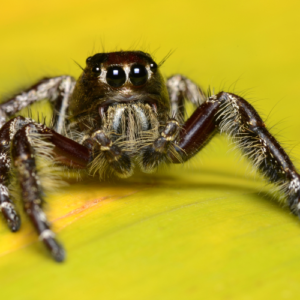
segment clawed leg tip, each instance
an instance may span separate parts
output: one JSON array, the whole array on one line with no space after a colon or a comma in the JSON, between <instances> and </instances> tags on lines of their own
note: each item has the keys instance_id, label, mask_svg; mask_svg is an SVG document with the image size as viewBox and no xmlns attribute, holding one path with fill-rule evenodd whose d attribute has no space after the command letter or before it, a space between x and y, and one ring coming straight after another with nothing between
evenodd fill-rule
<instances>
[{"instance_id":1,"label":"clawed leg tip","mask_svg":"<svg viewBox=\"0 0 300 300\"><path fill-rule=\"evenodd\" d=\"M16 232L20 229L21 223L21 221L19 217L15 217L17 218L14 218L14 220L9 220L8 225L8 226L11 231L12 232Z\"/></svg>"},{"instance_id":2,"label":"clawed leg tip","mask_svg":"<svg viewBox=\"0 0 300 300\"><path fill-rule=\"evenodd\" d=\"M50 252L53 258L56 262L62 262L65 260L66 256L66 254L64 248L52 237L48 237L42 240Z\"/></svg>"},{"instance_id":3,"label":"clawed leg tip","mask_svg":"<svg viewBox=\"0 0 300 300\"><path fill-rule=\"evenodd\" d=\"M55 261L60 263L65 261L66 257L66 253L64 249L62 248L58 249L57 251L53 252L52 251L52 255Z\"/></svg>"}]
</instances>

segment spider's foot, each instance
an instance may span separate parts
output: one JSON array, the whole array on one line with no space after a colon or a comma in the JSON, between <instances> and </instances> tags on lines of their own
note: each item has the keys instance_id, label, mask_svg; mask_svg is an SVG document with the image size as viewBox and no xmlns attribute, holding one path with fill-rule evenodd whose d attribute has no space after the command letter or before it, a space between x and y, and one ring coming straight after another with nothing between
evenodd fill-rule
<instances>
[{"instance_id":1,"label":"spider's foot","mask_svg":"<svg viewBox=\"0 0 300 300\"><path fill-rule=\"evenodd\" d=\"M63 247L54 239L50 240L52 241L48 241L51 243L52 250L51 251L52 256L56 262L62 262L64 261L66 257L66 253Z\"/></svg>"},{"instance_id":2,"label":"spider's foot","mask_svg":"<svg viewBox=\"0 0 300 300\"><path fill-rule=\"evenodd\" d=\"M129 156L119 148L113 145L112 147L111 145L110 151L106 151L105 154L108 161L115 171L118 176L122 178L126 178L132 175L133 171L131 160Z\"/></svg>"},{"instance_id":3,"label":"spider's foot","mask_svg":"<svg viewBox=\"0 0 300 300\"><path fill-rule=\"evenodd\" d=\"M21 220L20 217L16 211L13 204L9 202L3 202L1 205L1 211L4 217L7 222L9 229L13 232L15 232L19 230L21 224Z\"/></svg>"},{"instance_id":4,"label":"spider's foot","mask_svg":"<svg viewBox=\"0 0 300 300\"><path fill-rule=\"evenodd\" d=\"M65 260L66 254L64 248L58 243L54 237L54 233L49 229L45 230L44 230L40 236L40 241L41 239L50 252L52 256L56 262L62 262Z\"/></svg>"},{"instance_id":5,"label":"spider's foot","mask_svg":"<svg viewBox=\"0 0 300 300\"><path fill-rule=\"evenodd\" d=\"M19 215L16 214L13 218L8 220L7 218L7 222L9 229L13 232L17 232L19 229L21 224L21 220L19 216Z\"/></svg>"}]
</instances>

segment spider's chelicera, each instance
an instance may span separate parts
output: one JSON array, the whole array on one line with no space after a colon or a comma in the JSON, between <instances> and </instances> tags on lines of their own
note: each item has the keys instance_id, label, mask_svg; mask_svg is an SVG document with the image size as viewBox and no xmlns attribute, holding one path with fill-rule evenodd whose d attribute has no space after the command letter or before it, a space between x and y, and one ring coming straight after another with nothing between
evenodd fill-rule
<instances>
[{"instance_id":1,"label":"spider's chelicera","mask_svg":"<svg viewBox=\"0 0 300 300\"><path fill-rule=\"evenodd\" d=\"M101 179L110 173L122 177L127 177L131 175L135 166L148 173L162 163L183 163L200 151L216 132L224 132L231 136L242 151L265 176L268 180L280 188L292 212L300 216L300 178L289 157L276 140L267 130L263 121L251 105L241 97L231 93L222 92L208 97L192 80L180 75L174 75L165 81L157 65L149 54L139 51L122 52L100 53L88 58L83 72L77 81L69 76L63 76L43 79L28 89L16 95L0 105L0 209L11 231L17 231L20 226L20 219L9 192L10 176L12 169L16 171L25 212L28 216L39 236L56 261L64 261L65 253L61 245L57 242L42 210L43 200L43 189L36 166L36 157L44 155L53 158L56 164L79 169L88 169L91 176L99 172ZM54 109L54 125L50 128L31 119L19 116L11 118L23 108L43 99L49 99ZM194 112L185 122L185 100L192 102L196 107Z\"/></svg>"}]
</instances>

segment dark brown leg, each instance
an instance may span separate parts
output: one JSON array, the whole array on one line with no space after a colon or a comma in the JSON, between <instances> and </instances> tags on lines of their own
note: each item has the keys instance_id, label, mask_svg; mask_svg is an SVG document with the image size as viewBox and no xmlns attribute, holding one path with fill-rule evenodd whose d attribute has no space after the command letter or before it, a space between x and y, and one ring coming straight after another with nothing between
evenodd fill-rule
<instances>
[{"instance_id":1,"label":"dark brown leg","mask_svg":"<svg viewBox=\"0 0 300 300\"><path fill-rule=\"evenodd\" d=\"M68 103L69 97L72 92L75 85L75 79L69 76L58 76L60 77L46 78L40 81L26 90L12 97L4 102L0 104L0 128L4 125L7 120L7 117L13 116L15 114L25 107L29 106L35 102L45 99L49 99L53 104L54 108L55 130L60 134L63 130L64 123L66 112L68 107Z\"/></svg>"},{"instance_id":2,"label":"dark brown leg","mask_svg":"<svg viewBox=\"0 0 300 300\"><path fill-rule=\"evenodd\" d=\"M40 126L37 130L40 134L45 135L45 139L49 141L54 147L53 149L54 157L55 161L67 166L74 168L81 169L85 169L92 160L92 151L88 148L70 139L59 134L53 130L48 128L44 126Z\"/></svg>"},{"instance_id":3,"label":"dark brown leg","mask_svg":"<svg viewBox=\"0 0 300 300\"><path fill-rule=\"evenodd\" d=\"M180 152L175 150L177 147L174 143L179 131L179 125L178 121L184 123L185 112L184 101L185 99L198 106L204 103L207 99L207 97L200 87L189 79L181 75L175 75L168 78L167 83L167 87L171 103L172 116L176 117L176 119L170 119L167 123L159 138L154 141L152 145L144 148L141 162L140 163L142 169L146 172L154 170L160 163L174 161L182 162L185 159L184 152ZM194 125L195 120L186 123L181 131L181 134ZM197 145L202 142L196 138L192 142L197 144L192 146L197 148ZM205 109L201 108L202 109L207 121L207 112ZM206 140L206 134L204 133L201 138ZM207 133L210 134L210 128L207 128ZM207 123L214 123L211 120ZM199 119L199 114L197 114L197 115ZM217 112L215 111L211 113Z\"/></svg>"},{"instance_id":4,"label":"dark brown leg","mask_svg":"<svg viewBox=\"0 0 300 300\"><path fill-rule=\"evenodd\" d=\"M64 258L64 251L61 246L57 243L41 208L43 201L41 196L42 190L36 169L33 137L38 133L38 140L42 139L49 142L50 145L53 146L52 153L56 161L72 167L81 168L86 168L91 159L91 153L87 148L57 133L43 125L35 123L31 119L20 117L16 117L5 124L0 130L0 137L2 142L0 146L0 208L11 230L16 232L20 225L20 219L9 196L7 188L11 162L10 153L10 145L12 140L11 154L18 174L25 211L31 220L41 239L51 252L56 261L62 261Z\"/></svg>"},{"instance_id":5,"label":"dark brown leg","mask_svg":"<svg viewBox=\"0 0 300 300\"><path fill-rule=\"evenodd\" d=\"M39 237L50 251L54 259L59 262L63 261L65 257L65 253L63 249L54 237L54 233L50 230L50 226L46 219L46 217L42 210L43 200L40 193L42 192L36 168L34 156L34 150L32 149L29 136L32 130L36 130L34 124L28 124L17 132L14 138L12 148L12 156L14 160L14 165L17 170L21 189L21 193L25 211L29 217L36 230L39 235Z\"/></svg>"},{"instance_id":6,"label":"dark brown leg","mask_svg":"<svg viewBox=\"0 0 300 300\"><path fill-rule=\"evenodd\" d=\"M217 131L217 125L215 122L215 117L218 111L220 106L220 102L213 102L207 101L195 110L191 117L186 121L181 130L179 134L178 140L176 146L181 157L181 160L179 160L174 157L173 160L174 163L181 163L182 161L186 161L192 157L202 149Z\"/></svg>"},{"instance_id":7,"label":"dark brown leg","mask_svg":"<svg viewBox=\"0 0 300 300\"><path fill-rule=\"evenodd\" d=\"M57 134L55 135L53 131L44 126L39 124L29 123L20 129L15 135L13 139L12 150L12 156L14 161L14 165L17 169L21 190L21 194L25 210L41 239L45 245L50 251L55 260L59 262L63 261L65 257L65 253L61 245L54 239L54 233L50 230L50 226L42 209L43 200L42 197L42 190L36 168L34 154L34 149L32 143L31 134L36 133L41 134L41 139L44 135L46 140L50 140L55 147L54 152L56 155L60 150L60 154L58 157L61 162L68 160L68 164L72 166L81 167L86 166L89 160L89 152L87 148Z\"/></svg>"},{"instance_id":8,"label":"dark brown leg","mask_svg":"<svg viewBox=\"0 0 300 300\"><path fill-rule=\"evenodd\" d=\"M273 136L267 130L264 123L252 106L242 98L234 94L221 92L215 96L210 97L207 102L201 105L192 115L183 127L176 144L177 150L185 161L194 155L207 143L214 133L216 128L232 137L234 141L244 153L265 176L270 182L274 183L278 186L288 199L288 203L293 213L300 215L300 207L299 203L300 197L300 177L290 159L286 153ZM173 157L173 162L177 163L181 162L177 158Z\"/></svg>"}]
</instances>

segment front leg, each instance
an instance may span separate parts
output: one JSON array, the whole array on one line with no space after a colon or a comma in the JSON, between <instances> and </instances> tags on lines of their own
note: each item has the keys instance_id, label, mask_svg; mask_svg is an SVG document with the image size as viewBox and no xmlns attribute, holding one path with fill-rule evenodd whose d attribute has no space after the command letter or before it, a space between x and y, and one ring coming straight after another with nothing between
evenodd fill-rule
<instances>
[{"instance_id":1,"label":"front leg","mask_svg":"<svg viewBox=\"0 0 300 300\"><path fill-rule=\"evenodd\" d=\"M0 135L5 143L8 147L12 139L11 152L14 165L17 171L25 213L27 214L31 221L40 238L49 250L56 261L63 261L65 254L63 248L56 240L44 213L42 209L43 201L43 191L37 170L36 169L35 155L42 155L46 157L55 159L55 162L82 169L86 168L91 160L91 153L87 148L57 133L43 125L36 123L32 120L21 117L16 117L4 125L0 131ZM19 218L15 211L12 203L9 198L7 186L8 174L9 169L5 169L7 162L0 158L0 170L5 172L1 173L0 188L0 204L1 210L12 230L17 230L19 226ZM46 143L41 147L39 144L41 140ZM8 152L2 152L5 154L9 157Z\"/></svg>"},{"instance_id":2,"label":"front leg","mask_svg":"<svg viewBox=\"0 0 300 300\"><path fill-rule=\"evenodd\" d=\"M30 123L18 131L15 135L13 140L12 153L13 160L17 171L21 189L21 194L26 215L27 214L35 228L41 240L49 250L55 260L59 262L63 261L65 258L65 253L63 248L56 240L45 215L42 210L43 199L42 196L42 191L39 178L37 174L33 148L32 148L30 136L31 132L36 129L36 125Z\"/></svg>"},{"instance_id":3,"label":"front leg","mask_svg":"<svg viewBox=\"0 0 300 300\"><path fill-rule=\"evenodd\" d=\"M9 196L9 192L8 188L9 184L9 176L11 169L10 145L13 137L18 130L31 121L30 119L26 119L20 116L18 116L5 124L0 130L0 140L2 141L0 145L0 208L1 212L9 227L12 232L14 232L18 230L20 226L20 218L15 208L14 204L12 200Z\"/></svg>"},{"instance_id":4,"label":"front leg","mask_svg":"<svg viewBox=\"0 0 300 300\"><path fill-rule=\"evenodd\" d=\"M210 139L216 131L216 129L229 135L243 152L270 182L274 183L279 187L286 197L289 206L292 212L300 216L300 177L290 159L284 150L273 136L269 132L266 128L264 123L253 107L244 99L236 95L229 93L222 92L211 97L195 111L183 127L177 142L177 149L184 161L188 160L200 150ZM177 163L181 162L174 156L172 162Z\"/></svg>"}]
</instances>

